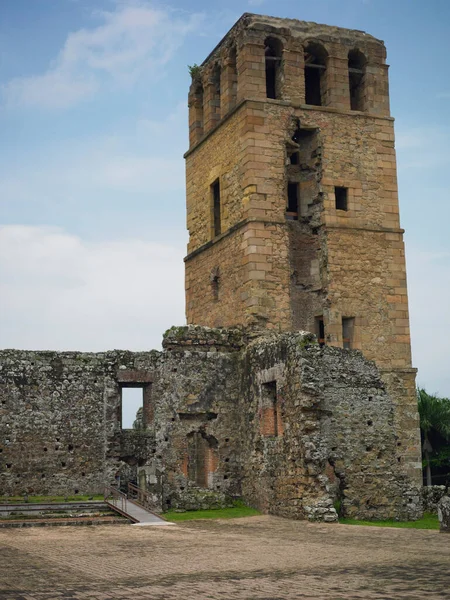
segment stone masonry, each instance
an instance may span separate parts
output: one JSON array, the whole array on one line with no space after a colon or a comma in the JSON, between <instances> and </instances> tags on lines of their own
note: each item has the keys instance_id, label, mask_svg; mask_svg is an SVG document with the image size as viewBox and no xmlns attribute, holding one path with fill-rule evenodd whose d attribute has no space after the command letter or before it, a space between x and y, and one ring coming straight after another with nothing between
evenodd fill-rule
<instances>
[{"instance_id":1,"label":"stone masonry","mask_svg":"<svg viewBox=\"0 0 450 600\"><path fill-rule=\"evenodd\" d=\"M258 335L273 331L311 331L330 346L358 349L377 364L394 400L398 459L419 485L421 478L420 443L415 391L415 371L412 367L403 236L399 218L393 121L389 111L388 72L385 43L363 32L286 19L244 14L198 69L194 70L189 96L190 116L190 148L186 154L188 250L186 258L186 307L188 323L210 326L242 326Z\"/></svg>"},{"instance_id":2,"label":"stone masonry","mask_svg":"<svg viewBox=\"0 0 450 600\"><path fill-rule=\"evenodd\" d=\"M193 82L189 94L190 148L186 154L189 245L185 261L187 326L171 328L164 336L162 352L109 351L103 353L0 351L0 494L47 493L100 493L106 485L123 486L132 481L152 494L155 507L187 509L226 505L238 497L267 513L300 519L335 521L338 513L359 518L416 519L421 513L421 463L414 371L411 366L404 252L398 213L393 123L389 113L386 55L383 43L364 33L298 21L244 14L201 66L192 67ZM141 387L143 402L132 430L121 427L125 387Z\"/></svg>"},{"instance_id":3,"label":"stone masonry","mask_svg":"<svg viewBox=\"0 0 450 600\"><path fill-rule=\"evenodd\" d=\"M0 423L0 488L3 494L40 493L98 493L120 475L122 481L141 481L142 475L159 508L191 508L221 505L238 496L265 512L296 518L336 520L335 502L340 501L343 514L368 518L416 518L420 511L420 490L404 472L396 457L394 406L374 363L365 360L360 352L319 346L312 334L281 334L250 340L239 330L187 326L171 329L165 334L163 352L53 353L8 350L1 352ZM146 386L143 429L124 430L121 426L121 389L129 384Z\"/></svg>"}]
</instances>

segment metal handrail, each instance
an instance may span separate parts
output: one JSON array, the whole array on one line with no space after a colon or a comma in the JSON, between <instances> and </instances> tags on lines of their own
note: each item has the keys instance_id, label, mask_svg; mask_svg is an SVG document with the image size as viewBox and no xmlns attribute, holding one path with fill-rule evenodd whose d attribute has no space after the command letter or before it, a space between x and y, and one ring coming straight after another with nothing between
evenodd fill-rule
<instances>
[{"instance_id":1,"label":"metal handrail","mask_svg":"<svg viewBox=\"0 0 450 600\"><path fill-rule=\"evenodd\" d=\"M119 510L124 513L128 514L127 507L127 495L116 488L111 486L105 486L104 495L104 499L107 504L111 505ZM107 500L111 499L118 504L113 504Z\"/></svg>"},{"instance_id":2,"label":"metal handrail","mask_svg":"<svg viewBox=\"0 0 450 600\"><path fill-rule=\"evenodd\" d=\"M158 509L150 493L129 482L128 483L128 498L135 503L140 505L151 512L157 511Z\"/></svg>"}]
</instances>

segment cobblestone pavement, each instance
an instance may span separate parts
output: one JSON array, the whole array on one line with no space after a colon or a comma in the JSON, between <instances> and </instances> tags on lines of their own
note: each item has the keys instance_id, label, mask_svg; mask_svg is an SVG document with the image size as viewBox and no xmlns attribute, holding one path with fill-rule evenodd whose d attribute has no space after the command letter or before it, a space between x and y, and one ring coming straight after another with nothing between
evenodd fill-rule
<instances>
[{"instance_id":1,"label":"cobblestone pavement","mask_svg":"<svg viewBox=\"0 0 450 600\"><path fill-rule=\"evenodd\" d=\"M435 531L314 524L262 516L242 519L189 522L169 527L110 526L13 529L0 531L0 600L96 599L137 600L208 599L215 600L352 599L448 599L450 587L450 536Z\"/></svg>"}]
</instances>

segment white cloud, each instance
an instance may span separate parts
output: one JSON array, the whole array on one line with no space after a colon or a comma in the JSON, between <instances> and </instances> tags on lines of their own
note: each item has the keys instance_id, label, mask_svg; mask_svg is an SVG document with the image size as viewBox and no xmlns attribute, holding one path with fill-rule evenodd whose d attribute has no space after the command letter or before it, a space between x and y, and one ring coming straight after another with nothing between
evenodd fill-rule
<instances>
[{"instance_id":1,"label":"white cloud","mask_svg":"<svg viewBox=\"0 0 450 600\"><path fill-rule=\"evenodd\" d=\"M172 325L184 323L183 264L183 250L182 246L157 244L137 239L103 242L88 242L59 228L16 226L0 227L0 314L1 346L26 349L85 350L95 351L116 348L124 348L133 350L159 348L163 331Z\"/></svg>"},{"instance_id":2,"label":"white cloud","mask_svg":"<svg viewBox=\"0 0 450 600\"><path fill-rule=\"evenodd\" d=\"M450 292L450 253L438 253L420 249L408 247L407 251L408 283L412 340L413 356L413 365L419 368L417 380L418 384L425 388L431 393L436 392L441 395L450 397L450 375L448 367L450 352L450 338L447 334L450 330L450 313L447 309Z\"/></svg>"},{"instance_id":3,"label":"white cloud","mask_svg":"<svg viewBox=\"0 0 450 600\"><path fill-rule=\"evenodd\" d=\"M450 131L448 127L444 126L439 128L434 127L424 128L422 127L397 130L396 137L396 146L399 164L399 168L408 169L425 169L446 166L450 166L450 153L448 145L448 140Z\"/></svg>"},{"instance_id":4,"label":"white cloud","mask_svg":"<svg viewBox=\"0 0 450 600\"><path fill-rule=\"evenodd\" d=\"M120 85L131 85L144 73L154 77L160 68L166 64L182 44L186 35L195 29L201 19L200 15L181 14L153 7L146 1L137 2L129 1L118 5L114 11L103 11L95 14L103 22L95 28L79 30L68 35L64 46L45 74L15 78L2 87L2 91L6 104L14 106L37 106L45 108L67 108L89 98L106 82L114 82Z\"/></svg>"},{"instance_id":5,"label":"white cloud","mask_svg":"<svg viewBox=\"0 0 450 600\"><path fill-rule=\"evenodd\" d=\"M73 229L73 224L68 224L68 214L73 215L75 210L77 219L95 219L103 207L108 207L111 216L116 215L134 221L144 201L148 216L159 217L164 206L175 198L180 200L180 214L184 214L183 202L185 183L184 163L182 155L187 145L187 136L179 136L187 121L187 107L184 103L177 106L167 117L156 122L148 119L130 120L122 125L122 130L110 135L68 139L51 147L47 146L45 152L33 153L21 162L0 165L0 194L3 204L3 219L8 218L8 222L24 222L24 216L32 223L49 223L48 214L58 215L58 220L50 222ZM148 236L152 238L158 226L153 219L148 225ZM106 230L110 224L110 218L102 221Z\"/></svg>"}]
</instances>

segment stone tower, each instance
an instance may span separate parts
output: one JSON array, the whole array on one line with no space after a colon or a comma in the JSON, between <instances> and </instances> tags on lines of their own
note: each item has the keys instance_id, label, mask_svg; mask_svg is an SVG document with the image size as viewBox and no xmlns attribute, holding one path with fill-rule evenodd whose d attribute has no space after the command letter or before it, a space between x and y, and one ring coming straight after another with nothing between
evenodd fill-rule
<instances>
[{"instance_id":1,"label":"stone tower","mask_svg":"<svg viewBox=\"0 0 450 600\"><path fill-rule=\"evenodd\" d=\"M185 260L187 323L209 326L242 326L251 331L314 331L322 344L358 349L377 364L396 405L398 460L419 481L421 470L415 394L415 370L411 368L410 339L403 234L399 220L393 120L390 116L386 54L383 42L363 32L288 19L244 14L201 65L193 69L189 100L190 149L186 152L188 252Z\"/></svg>"}]
</instances>

